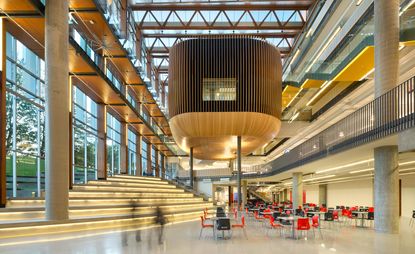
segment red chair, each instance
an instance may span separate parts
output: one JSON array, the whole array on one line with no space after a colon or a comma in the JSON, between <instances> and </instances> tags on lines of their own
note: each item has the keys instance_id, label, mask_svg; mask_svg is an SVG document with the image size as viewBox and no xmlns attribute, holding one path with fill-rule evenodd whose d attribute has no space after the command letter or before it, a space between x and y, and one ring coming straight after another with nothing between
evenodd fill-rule
<instances>
[{"instance_id":1,"label":"red chair","mask_svg":"<svg viewBox=\"0 0 415 254\"><path fill-rule=\"evenodd\" d=\"M368 212L374 212L374 207L369 207L368 210Z\"/></svg>"},{"instance_id":2,"label":"red chair","mask_svg":"<svg viewBox=\"0 0 415 254\"><path fill-rule=\"evenodd\" d=\"M200 239L202 235L203 229L208 228L212 228L212 229L214 228L213 224L206 224L204 223L205 221L203 217L204 216L200 216L201 220L201 229L200 233L199 238Z\"/></svg>"},{"instance_id":3,"label":"red chair","mask_svg":"<svg viewBox=\"0 0 415 254\"><path fill-rule=\"evenodd\" d=\"M291 213L290 209L289 211L288 209L286 212L287 215L290 215Z\"/></svg>"},{"instance_id":4,"label":"red chair","mask_svg":"<svg viewBox=\"0 0 415 254\"><path fill-rule=\"evenodd\" d=\"M311 227L310 226L309 219L307 218L298 218L297 223L297 231L303 232L306 231L307 233L307 237L308 235L308 231L309 231ZM298 233L297 235L297 240L298 238Z\"/></svg>"},{"instance_id":5,"label":"red chair","mask_svg":"<svg viewBox=\"0 0 415 254\"><path fill-rule=\"evenodd\" d=\"M282 231L284 228L284 226L280 224L275 222L275 218L271 216L269 219L270 230L271 229L278 229L280 230L280 234L282 237ZM267 233L268 235L268 232Z\"/></svg>"},{"instance_id":6,"label":"red chair","mask_svg":"<svg viewBox=\"0 0 415 254\"><path fill-rule=\"evenodd\" d=\"M241 224L233 224L231 225L232 229L235 228L240 228L242 229L246 239L248 239L247 237L245 225L245 218L242 214L241 219ZM233 232L232 233L233 235Z\"/></svg>"},{"instance_id":7,"label":"red chair","mask_svg":"<svg viewBox=\"0 0 415 254\"><path fill-rule=\"evenodd\" d=\"M320 228L319 220L319 216L317 215L316 215L312 217L312 225L311 225L313 229L313 234L315 239L315 229L317 228L319 231L319 233L322 240L323 238Z\"/></svg>"},{"instance_id":8,"label":"red chair","mask_svg":"<svg viewBox=\"0 0 415 254\"><path fill-rule=\"evenodd\" d=\"M258 211L255 211L254 213L254 217L256 222L264 222L262 221L267 218L264 217L259 215Z\"/></svg>"},{"instance_id":9,"label":"red chair","mask_svg":"<svg viewBox=\"0 0 415 254\"><path fill-rule=\"evenodd\" d=\"M334 211L333 212L333 220L335 220L339 221L339 215L337 210L336 210Z\"/></svg>"}]
</instances>

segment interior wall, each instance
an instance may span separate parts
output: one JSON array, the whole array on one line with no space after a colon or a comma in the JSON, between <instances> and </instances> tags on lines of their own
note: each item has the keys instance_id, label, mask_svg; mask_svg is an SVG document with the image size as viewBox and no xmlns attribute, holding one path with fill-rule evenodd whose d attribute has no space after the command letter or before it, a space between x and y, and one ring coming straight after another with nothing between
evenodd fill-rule
<instances>
[{"instance_id":1,"label":"interior wall","mask_svg":"<svg viewBox=\"0 0 415 254\"><path fill-rule=\"evenodd\" d=\"M319 194L319 189L318 185L306 185L304 186L304 190L306 193L306 201L307 203L311 203L318 204Z\"/></svg>"},{"instance_id":2,"label":"interior wall","mask_svg":"<svg viewBox=\"0 0 415 254\"><path fill-rule=\"evenodd\" d=\"M401 176L402 182L401 203L402 201L402 216L405 217L411 217L412 215L412 211L415 210L415 175L404 175L406 176Z\"/></svg>"},{"instance_id":3,"label":"interior wall","mask_svg":"<svg viewBox=\"0 0 415 254\"><path fill-rule=\"evenodd\" d=\"M194 183L197 191L204 194L209 197L212 197L212 182L196 181Z\"/></svg>"},{"instance_id":4,"label":"interior wall","mask_svg":"<svg viewBox=\"0 0 415 254\"><path fill-rule=\"evenodd\" d=\"M354 180L354 181L339 183L328 184L327 191L327 207L335 207L336 205L353 206L373 206L373 180Z\"/></svg>"}]
</instances>

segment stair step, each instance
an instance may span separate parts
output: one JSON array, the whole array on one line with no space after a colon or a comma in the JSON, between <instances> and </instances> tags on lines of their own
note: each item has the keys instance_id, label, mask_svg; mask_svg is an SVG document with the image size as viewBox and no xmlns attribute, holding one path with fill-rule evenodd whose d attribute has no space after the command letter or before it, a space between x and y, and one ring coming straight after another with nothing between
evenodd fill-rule
<instances>
[{"instance_id":1,"label":"stair step","mask_svg":"<svg viewBox=\"0 0 415 254\"><path fill-rule=\"evenodd\" d=\"M96 208L87 207L79 208L69 208L69 215L71 219L104 216L127 215L131 216L146 215L153 214L155 209L157 206L148 206L138 207L125 206L121 207L110 207L102 208L104 207ZM29 209L15 208L4 209L4 211L0 212L0 223L9 223L10 221L23 220L39 219L43 219L45 215L44 208L33 208ZM201 211L207 207L208 209L214 205L204 202L195 204L187 204L164 206L159 206L165 213L177 213L200 210Z\"/></svg>"},{"instance_id":2,"label":"stair step","mask_svg":"<svg viewBox=\"0 0 415 254\"><path fill-rule=\"evenodd\" d=\"M178 198L187 197L191 197L195 196L191 193L184 193L186 192L179 193L175 193L153 192L123 192L119 191L115 192L107 191L93 190L95 191L83 190L78 190L74 191L70 191L69 193L69 198L76 197L92 197L90 198L99 197L109 197L107 198L117 197L144 198L148 198L169 197Z\"/></svg>"},{"instance_id":3,"label":"stair step","mask_svg":"<svg viewBox=\"0 0 415 254\"><path fill-rule=\"evenodd\" d=\"M161 179L162 178L156 177L150 177L140 176L124 175L115 175L110 178L115 178L130 179L139 180L156 181L165 181Z\"/></svg>"},{"instance_id":4,"label":"stair step","mask_svg":"<svg viewBox=\"0 0 415 254\"><path fill-rule=\"evenodd\" d=\"M176 188L172 188L144 187L136 187L114 186L107 186L92 184L89 184L85 185L74 185L72 190L78 190L105 191L127 192L145 192L147 193L152 192L179 193L183 193L184 191L185 190Z\"/></svg>"},{"instance_id":5,"label":"stair step","mask_svg":"<svg viewBox=\"0 0 415 254\"><path fill-rule=\"evenodd\" d=\"M91 181L84 185L74 185L73 189L69 191L69 221L51 222L44 220L45 214L44 210L45 202L44 198L14 198L7 201L6 208L0 210L0 238L7 238L21 236L37 235L102 229L145 226L153 223L155 208L159 206L163 209L169 222L182 221L198 219L202 215L202 211L207 208L213 212L213 204L205 201L201 198L160 178L117 175L104 180Z\"/></svg>"},{"instance_id":6,"label":"stair step","mask_svg":"<svg viewBox=\"0 0 415 254\"><path fill-rule=\"evenodd\" d=\"M168 185L168 182L164 181L156 181L152 180L136 179L131 178L113 177L109 177L108 180L111 181L123 182L130 183L142 183L151 184L164 185Z\"/></svg>"},{"instance_id":7,"label":"stair step","mask_svg":"<svg viewBox=\"0 0 415 254\"><path fill-rule=\"evenodd\" d=\"M155 187L160 188L173 189L177 188L175 185L165 184L142 183L130 182L117 181L105 180L107 181L101 180L96 180L92 181L88 181L88 185L106 186L110 186L123 187L123 186L128 187Z\"/></svg>"},{"instance_id":8,"label":"stair step","mask_svg":"<svg viewBox=\"0 0 415 254\"><path fill-rule=\"evenodd\" d=\"M117 216L93 218L73 219L65 221L52 222L43 220L33 221L24 221L5 224L0 224L0 238L9 238L25 236L29 236L60 233L85 231L103 229L120 228L129 226L140 227L153 224L154 216L143 215L136 218L131 218L131 216ZM174 222L194 220L198 219L201 213L199 210L194 212L189 212L177 214L166 214L166 218L168 222ZM213 211L213 209L208 211Z\"/></svg>"},{"instance_id":9,"label":"stair step","mask_svg":"<svg viewBox=\"0 0 415 254\"><path fill-rule=\"evenodd\" d=\"M137 204L138 206L142 204L150 205L165 204L182 203L199 202L204 200L196 197L190 198L142 198L138 199L113 197L114 198L91 198L87 199L83 198L72 198L68 201L70 206L79 206L83 205L90 206L103 205L114 204L118 205L123 204L128 205ZM9 200L7 203L7 207L20 207L24 206L37 207L43 207L45 202L41 198L36 200Z\"/></svg>"}]
</instances>

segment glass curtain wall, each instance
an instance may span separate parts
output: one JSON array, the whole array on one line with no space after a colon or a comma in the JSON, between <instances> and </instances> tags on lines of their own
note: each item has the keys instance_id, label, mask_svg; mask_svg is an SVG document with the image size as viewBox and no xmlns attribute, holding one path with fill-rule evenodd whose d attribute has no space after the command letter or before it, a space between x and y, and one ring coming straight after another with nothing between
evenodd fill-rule
<instances>
[{"instance_id":1,"label":"glass curtain wall","mask_svg":"<svg viewBox=\"0 0 415 254\"><path fill-rule=\"evenodd\" d=\"M112 175L120 173L120 157L121 135L121 126L120 122L109 113L107 113L107 142L106 140L107 148L107 170L108 176L112 176Z\"/></svg>"},{"instance_id":2,"label":"glass curtain wall","mask_svg":"<svg viewBox=\"0 0 415 254\"><path fill-rule=\"evenodd\" d=\"M137 137L135 133L129 129L128 130L128 174L131 175L136 175L136 171L137 167L136 158L137 151L136 150L136 143Z\"/></svg>"},{"instance_id":3,"label":"glass curtain wall","mask_svg":"<svg viewBox=\"0 0 415 254\"><path fill-rule=\"evenodd\" d=\"M154 146L151 145L151 161L152 175L155 176L156 176L156 162L157 158L156 151L154 147Z\"/></svg>"},{"instance_id":4,"label":"glass curtain wall","mask_svg":"<svg viewBox=\"0 0 415 254\"><path fill-rule=\"evenodd\" d=\"M98 141L97 118L97 104L87 96L78 88L74 86L73 89L73 183L78 184L86 183L90 180L97 180L97 149Z\"/></svg>"},{"instance_id":5,"label":"glass curtain wall","mask_svg":"<svg viewBox=\"0 0 415 254\"><path fill-rule=\"evenodd\" d=\"M12 35L8 33L6 35L6 119L1 120L6 122L6 169L7 197L40 197L44 189L45 169L44 157L45 155L45 139L44 137L45 125L44 102L45 98L45 66L44 61L35 54Z\"/></svg>"},{"instance_id":6,"label":"glass curtain wall","mask_svg":"<svg viewBox=\"0 0 415 254\"><path fill-rule=\"evenodd\" d=\"M141 150L142 166L142 175L147 175L147 153L148 145L143 139L141 142Z\"/></svg>"}]
</instances>

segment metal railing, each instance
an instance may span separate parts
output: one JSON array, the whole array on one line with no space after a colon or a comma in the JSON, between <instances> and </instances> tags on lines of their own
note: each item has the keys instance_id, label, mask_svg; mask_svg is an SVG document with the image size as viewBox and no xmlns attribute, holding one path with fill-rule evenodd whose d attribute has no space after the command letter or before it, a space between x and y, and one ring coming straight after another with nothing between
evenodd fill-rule
<instances>
[{"instance_id":1,"label":"metal railing","mask_svg":"<svg viewBox=\"0 0 415 254\"><path fill-rule=\"evenodd\" d=\"M256 167L257 173L255 174L243 175L244 178L256 177L260 177L277 174L290 169L347 149L359 146L366 143L392 135L410 128L415 127L415 77L404 82L341 120L298 146L272 161L266 164Z\"/></svg>"}]
</instances>

